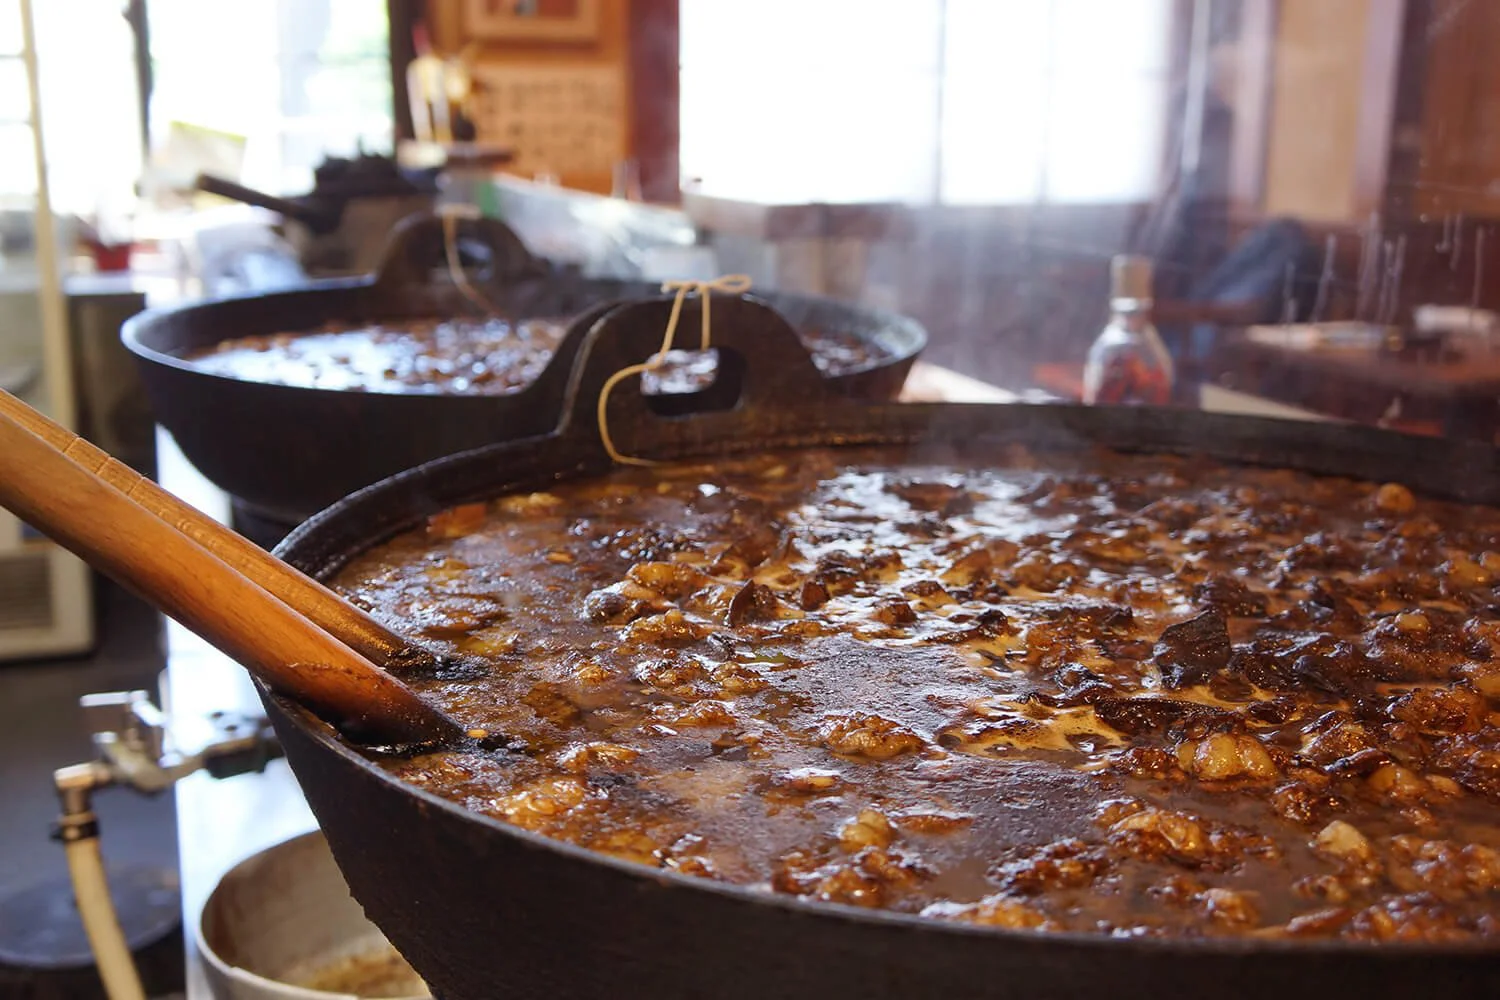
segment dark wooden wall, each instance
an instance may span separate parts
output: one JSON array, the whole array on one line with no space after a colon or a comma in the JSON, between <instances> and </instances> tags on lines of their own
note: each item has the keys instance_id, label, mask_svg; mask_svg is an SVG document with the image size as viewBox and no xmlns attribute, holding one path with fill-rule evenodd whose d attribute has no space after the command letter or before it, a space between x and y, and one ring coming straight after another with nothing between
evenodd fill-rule
<instances>
[{"instance_id":1,"label":"dark wooden wall","mask_svg":"<svg viewBox=\"0 0 1500 1000\"><path fill-rule=\"evenodd\" d=\"M647 202L674 203L679 199L679 25L678 0L631 0L628 49L631 78L631 128L630 147L639 169L643 197Z\"/></svg>"}]
</instances>

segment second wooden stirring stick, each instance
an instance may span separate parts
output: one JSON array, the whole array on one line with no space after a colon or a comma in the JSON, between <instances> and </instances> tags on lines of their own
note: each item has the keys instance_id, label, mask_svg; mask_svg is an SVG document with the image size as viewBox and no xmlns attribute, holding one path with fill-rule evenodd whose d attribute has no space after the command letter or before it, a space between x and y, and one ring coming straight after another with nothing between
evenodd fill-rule
<instances>
[{"instance_id":1,"label":"second wooden stirring stick","mask_svg":"<svg viewBox=\"0 0 1500 1000\"><path fill-rule=\"evenodd\" d=\"M405 685L221 560L207 549L7 415L0 412L0 503L231 656L274 690L302 702L321 717L362 742L452 744L465 739L464 730Z\"/></svg>"},{"instance_id":2,"label":"second wooden stirring stick","mask_svg":"<svg viewBox=\"0 0 1500 1000\"><path fill-rule=\"evenodd\" d=\"M322 585L190 506L88 442L7 393L0 391L1 412L183 533L333 635L366 658L397 674L433 667L436 660L431 653L406 641Z\"/></svg>"}]
</instances>

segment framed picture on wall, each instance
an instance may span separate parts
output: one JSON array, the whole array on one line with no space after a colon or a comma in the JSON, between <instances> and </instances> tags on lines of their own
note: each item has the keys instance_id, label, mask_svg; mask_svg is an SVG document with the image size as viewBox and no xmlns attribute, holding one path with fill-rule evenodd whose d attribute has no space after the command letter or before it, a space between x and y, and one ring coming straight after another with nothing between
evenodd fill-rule
<instances>
[{"instance_id":1,"label":"framed picture on wall","mask_svg":"<svg viewBox=\"0 0 1500 1000\"><path fill-rule=\"evenodd\" d=\"M599 29L599 0L464 0L464 28L470 37L496 41L591 42L597 40Z\"/></svg>"}]
</instances>

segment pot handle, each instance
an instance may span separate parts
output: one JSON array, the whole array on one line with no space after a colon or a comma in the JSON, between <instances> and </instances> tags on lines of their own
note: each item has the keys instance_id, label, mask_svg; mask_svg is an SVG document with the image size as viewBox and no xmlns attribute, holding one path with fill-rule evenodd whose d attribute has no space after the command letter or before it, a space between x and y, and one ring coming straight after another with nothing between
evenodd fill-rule
<instances>
[{"instance_id":1,"label":"pot handle","mask_svg":"<svg viewBox=\"0 0 1500 1000\"><path fill-rule=\"evenodd\" d=\"M639 374L623 378L610 390L605 407L606 424L616 450L627 457L649 457L652 447L699 440L718 434L763 435L815 429L830 414L861 406L822 375L795 329L770 306L753 297L714 293L711 306L711 345L718 353L716 377L708 387L693 393L645 395ZM623 369L643 363L660 350L673 307L672 296L618 305L595 322L585 336L573 368L558 434L567 447L608 451L599 426L599 400L609 380ZM701 343L702 301L696 296L685 299L673 339L676 350L696 351Z\"/></svg>"},{"instance_id":2,"label":"pot handle","mask_svg":"<svg viewBox=\"0 0 1500 1000\"><path fill-rule=\"evenodd\" d=\"M413 289L451 284L453 280L449 268L444 218L442 214L424 212L405 217L394 229L375 273L374 285L397 294ZM498 220L478 215L454 215L455 242L466 279L474 286L502 286L544 274L549 270L546 262L533 255L513 230Z\"/></svg>"}]
</instances>

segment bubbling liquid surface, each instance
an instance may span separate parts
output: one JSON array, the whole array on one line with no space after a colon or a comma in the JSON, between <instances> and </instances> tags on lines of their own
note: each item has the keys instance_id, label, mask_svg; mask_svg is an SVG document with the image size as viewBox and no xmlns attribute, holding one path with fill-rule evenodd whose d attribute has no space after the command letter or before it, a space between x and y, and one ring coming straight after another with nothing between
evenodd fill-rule
<instances>
[{"instance_id":1,"label":"bubbling liquid surface","mask_svg":"<svg viewBox=\"0 0 1500 1000\"><path fill-rule=\"evenodd\" d=\"M398 778L507 823L644 865L806 898L1011 928L1175 937L1251 936L1433 941L1491 938L1500 932L1500 715L1500 512L1418 498L1405 488L1157 456L995 454L934 460L897 449L823 449L615 473L447 512L350 563L333 585L399 631L456 659L455 671L412 682L470 729L509 735L525 753L444 752L383 764Z\"/></svg>"}]
</instances>

